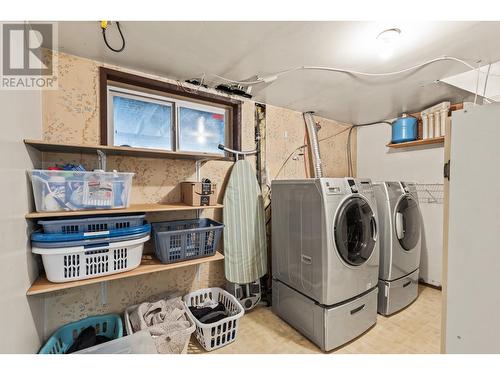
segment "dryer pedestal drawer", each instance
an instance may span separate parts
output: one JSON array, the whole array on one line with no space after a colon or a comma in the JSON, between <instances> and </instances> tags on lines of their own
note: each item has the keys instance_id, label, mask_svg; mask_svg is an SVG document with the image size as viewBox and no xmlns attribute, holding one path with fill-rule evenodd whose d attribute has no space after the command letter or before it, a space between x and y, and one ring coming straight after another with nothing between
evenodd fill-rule
<instances>
[{"instance_id":1,"label":"dryer pedestal drawer","mask_svg":"<svg viewBox=\"0 0 500 375\"><path fill-rule=\"evenodd\" d=\"M366 294L342 304L330 308L322 307L312 300L277 280L273 280L273 300L272 311L295 328L324 351L330 351L350 341L363 333L376 323L377 313L377 287Z\"/></svg>"},{"instance_id":2,"label":"dryer pedestal drawer","mask_svg":"<svg viewBox=\"0 0 500 375\"><path fill-rule=\"evenodd\" d=\"M418 269L406 276L395 281L389 281L379 280L378 286L379 290L378 299L378 312L383 315L390 315L404 308L413 302L418 297L418 281L419 271Z\"/></svg>"}]
</instances>

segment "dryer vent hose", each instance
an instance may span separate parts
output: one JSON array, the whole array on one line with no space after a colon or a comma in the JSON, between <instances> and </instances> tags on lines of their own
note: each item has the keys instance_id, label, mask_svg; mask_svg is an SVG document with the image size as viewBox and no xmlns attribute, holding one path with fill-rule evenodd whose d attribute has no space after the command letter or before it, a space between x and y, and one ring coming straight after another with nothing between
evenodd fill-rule
<instances>
[{"instance_id":1,"label":"dryer vent hose","mask_svg":"<svg viewBox=\"0 0 500 375\"><path fill-rule=\"evenodd\" d=\"M313 112L304 112L303 115L308 135L311 152L313 165L314 175L315 178L319 178L323 177L323 171L318 140L317 131L313 115Z\"/></svg>"}]
</instances>

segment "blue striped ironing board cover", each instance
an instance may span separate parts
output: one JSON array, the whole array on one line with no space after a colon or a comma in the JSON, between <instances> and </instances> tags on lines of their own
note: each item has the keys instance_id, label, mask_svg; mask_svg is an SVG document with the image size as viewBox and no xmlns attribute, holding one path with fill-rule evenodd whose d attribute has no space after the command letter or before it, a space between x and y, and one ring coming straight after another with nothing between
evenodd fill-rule
<instances>
[{"instance_id":1,"label":"blue striped ironing board cover","mask_svg":"<svg viewBox=\"0 0 500 375\"><path fill-rule=\"evenodd\" d=\"M225 274L227 280L234 283L249 283L257 280L266 274L267 270L265 219L262 194L253 168L247 160L239 160L234 165L225 191L223 212L224 224L224 240Z\"/></svg>"}]
</instances>

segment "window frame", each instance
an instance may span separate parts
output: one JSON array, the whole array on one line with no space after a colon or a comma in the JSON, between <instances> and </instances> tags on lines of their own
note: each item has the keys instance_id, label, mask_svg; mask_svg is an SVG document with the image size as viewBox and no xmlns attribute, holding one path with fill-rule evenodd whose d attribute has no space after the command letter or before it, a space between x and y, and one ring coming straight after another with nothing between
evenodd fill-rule
<instances>
[{"instance_id":1,"label":"window frame","mask_svg":"<svg viewBox=\"0 0 500 375\"><path fill-rule=\"evenodd\" d=\"M182 86L146 77L128 73L104 67L99 67L99 90L100 96L99 100L100 110L100 144L112 146L109 142L108 131L109 112L108 107L108 86L124 85L128 87L132 87L147 96L153 91L158 93L162 97L175 99L180 102L185 101L189 103L217 107L228 107L225 125L227 132L226 137L228 141L227 147L237 150L241 150L242 101L236 99L199 90L187 90ZM171 152L185 155L192 153L194 159L196 155L204 154L220 157L221 154L179 151L176 146ZM177 120L172 124L176 126ZM174 107L174 113L178 110ZM173 141L177 142L175 136Z\"/></svg>"}]
</instances>

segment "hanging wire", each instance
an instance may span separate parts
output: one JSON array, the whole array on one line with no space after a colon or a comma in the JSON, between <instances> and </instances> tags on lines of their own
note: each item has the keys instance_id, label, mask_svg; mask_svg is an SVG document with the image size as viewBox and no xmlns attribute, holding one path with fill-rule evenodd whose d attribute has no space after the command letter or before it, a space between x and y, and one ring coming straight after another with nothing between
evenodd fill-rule
<instances>
[{"instance_id":1,"label":"hanging wire","mask_svg":"<svg viewBox=\"0 0 500 375\"><path fill-rule=\"evenodd\" d=\"M354 173L352 159L351 144L352 132L355 128L360 127L362 127L385 123L386 124L392 125L392 123L388 121L384 120L380 121L378 121L369 123L359 124L354 125L349 128L349 133L347 137L347 145L346 149L347 155L347 160L348 166L347 164L348 174L349 176L353 177Z\"/></svg>"},{"instance_id":2,"label":"hanging wire","mask_svg":"<svg viewBox=\"0 0 500 375\"><path fill-rule=\"evenodd\" d=\"M375 73L352 70L335 67L313 66L300 66L284 70L270 74L263 77L259 77L253 81L240 81L227 78L219 75L213 74L213 76L228 82L246 85L253 85L255 84L272 82L281 76L289 73L301 70L307 70L324 71L344 73L356 76L379 77L399 75L405 73L410 72L431 64L442 61L452 61L460 63L471 69L475 70L475 67L462 59L450 56L441 56L401 70L389 72Z\"/></svg>"},{"instance_id":3,"label":"hanging wire","mask_svg":"<svg viewBox=\"0 0 500 375\"><path fill-rule=\"evenodd\" d=\"M122 45L120 48L116 49L110 46L110 45L107 40L106 34L107 26L106 24L106 27L101 27L102 31L103 38L106 45L110 50L117 53L123 51L125 48L126 42L125 44L125 39L121 30L120 24L117 20L116 22L117 28L121 37L122 41Z\"/></svg>"}]
</instances>

